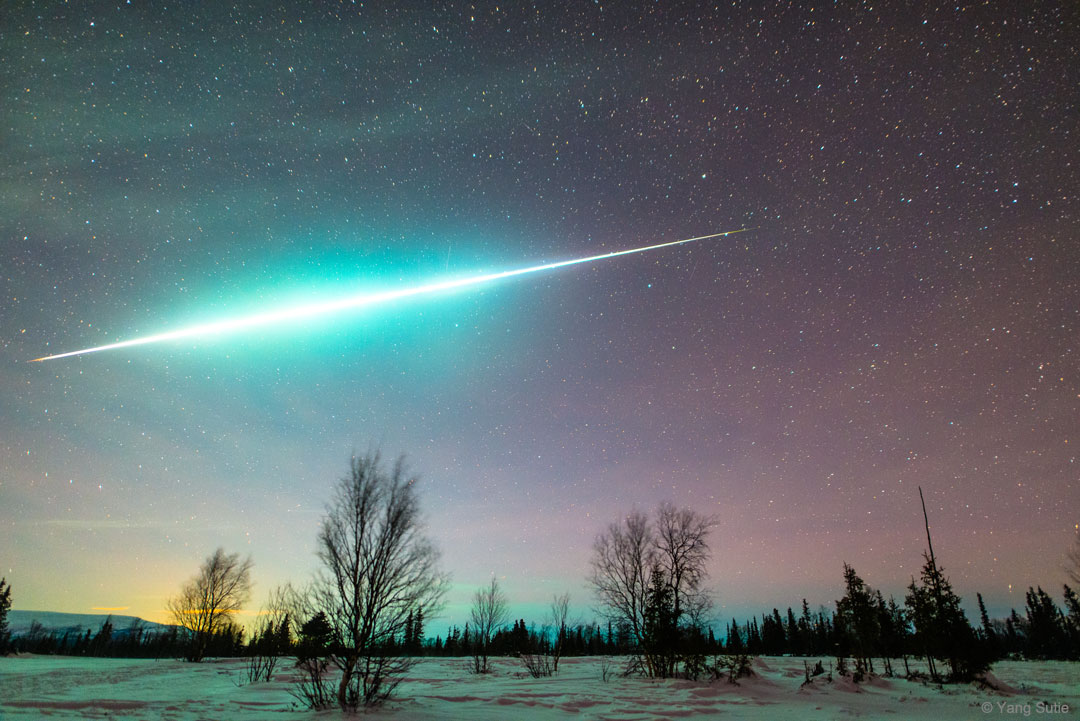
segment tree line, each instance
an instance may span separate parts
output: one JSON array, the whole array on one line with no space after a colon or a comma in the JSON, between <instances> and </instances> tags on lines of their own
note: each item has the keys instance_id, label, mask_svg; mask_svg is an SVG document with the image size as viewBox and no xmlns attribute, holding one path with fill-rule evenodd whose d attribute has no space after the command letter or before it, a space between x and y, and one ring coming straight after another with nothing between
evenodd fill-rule
<instances>
[{"instance_id":1,"label":"tree line","mask_svg":"<svg viewBox=\"0 0 1080 721\"><path fill-rule=\"evenodd\" d=\"M118 628L109 616L96 632L89 629L47 629L35 620L26 632L11 639L8 650L18 653L102 657L135 658L185 658L191 644L178 626L150 627L137 618L130 626ZM232 657L244 655L247 645L243 628L235 623L221 629L207 643L208 655L216 657Z\"/></svg>"},{"instance_id":2,"label":"tree line","mask_svg":"<svg viewBox=\"0 0 1080 721\"><path fill-rule=\"evenodd\" d=\"M851 641L839 613L822 608L813 611L804 598L797 613L791 605L783 612L776 608L748 619L707 627L696 644L708 655L744 653L753 656L849 657ZM1074 590L1066 583L1063 607L1041 588L1028 588L1023 613L1014 609L1002 619L990 619L978 593L979 624L972 629L977 638L987 644L991 660L1012 659L1080 661L1080 603ZM98 630L50 630L35 622L29 630L11 639L4 626L0 626L7 640L6 651L20 653L139 658L184 658L190 646L178 626L150 627L137 619L128 627L117 627L110 617ZM557 635L548 625L527 624L522 618L498 629L489 640L489 655L514 658L527 653L550 654L559 643L562 656L627 656L636 650L629 636L610 623L573 624ZM301 639L288 618L246 634L241 625L226 624L206 642L208 657L241 657L260 655L294 656ZM419 657L471 657L476 636L467 622L463 627L454 625L430 637L421 618L388 648ZM871 599L879 620L874 645L882 649L885 661L920 655L904 607L874 591Z\"/></svg>"},{"instance_id":3,"label":"tree line","mask_svg":"<svg viewBox=\"0 0 1080 721\"><path fill-rule=\"evenodd\" d=\"M752 656L850 656L851 639L838 612L820 608L813 612L804 598L797 614L790 605L783 614L776 608L741 622L735 619L717 629L711 625L702 634L700 645L707 654L746 653ZM1080 602L1075 591L1066 583L1062 607L1042 588L1028 588L1023 614L1014 609L1003 619L989 619L981 594L977 594L980 623L972 632L987 645L991 661L1006 658L1037 660L1080 660ZM119 629L109 617L97 631L48 630L35 621L27 631L12 639L5 626L1 626L7 651L40 654L143 658L185 657L188 646L178 627L153 628L136 619L130 626ZM635 649L628 634L618 632L611 622L572 625L556 636L548 625L527 624L522 618L496 630L489 642L489 654L498 657L515 657L525 653L550 653L556 644L561 644L563 656L630 655ZM238 657L261 653L294 654L299 638L289 619L246 635L242 627L228 623L207 641L208 657ZM438 657L467 657L473 654L475 637L468 623L461 627L455 625L433 636L427 636L421 615L389 648L412 655ZM919 655L904 607L874 591L871 602L878 619L878 634L872 642L889 660ZM10 596L10 586L0 592L0 605L6 590Z\"/></svg>"},{"instance_id":4,"label":"tree line","mask_svg":"<svg viewBox=\"0 0 1080 721\"><path fill-rule=\"evenodd\" d=\"M712 517L663 503L651 515L633 511L605 528L594 542L588 583L598 604L600 623L570 624L568 595L553 597L548 618L540 628L510 619L509 604L495 577L476 591L468 623L431 637L428 620L438 617L449 578L439 568L439 552L421 525L416 478L408 474L402 457L388 467L376 451L351 460L348 472L336 485L317 534L318 569L307 586L275 588L248 638L235 619L250 599L253 562L218 548L168 603L174 626L155 630L140 626L117 630L109 619L97 633L47 632L39 626L12 641L6 625L12 588L0 579L0 651L155 657L177 656L196 663L208 656L243 656L250 659L247 681L270 680L280 658L295 658L295 696L311 708L374 706L388 698L409 668L422 656L469 656L474 673L489 673L491 656L517 657L532 676L554 676L564 655L616 655L626 658L623 673L659 678L727 678L734 681L751 670L752 655L835 656L837 671L860 680L872 674L894 675L894 661L901 660L906 675L916 677L907 660L921 657L934 681L964 681L980 676L994 660L1010 655L1031 658L1080 659L1080 609L1075 592L1065 585L1064 610L1042 589L1028 589L1024 616L1013 610L1007 619L991 622L979 595L980 618L973 626L935 557L924 507L928 544L919 578L913 577L903 600L886 599L844 563L843 594L832 611L811 612L805 599L798 614L789 608L714 629L710 594L705 587ZM1070 580L1080 584L1080 538L1071 559Z\"/></svg>"},{"instance_id":5,"label":"tree line","mask_svg":"<svg viewBox=\"0 0 1080 721\"><path fill-rule=\"evenodd\" d=\"M858 619L853 618L850 604L845 605L845 615L822 608L812 611L804 598L798 613L790 606L783 613L776 608L741 622L735 620L724 626L724 643L716 642L725 651L744 651L753 656L852 656L852 647L877 649L888 660L919 656L921 649L910 619L909 609L891 597L886 601L880 592L871 589L864 613L876 615L876 621L864 621L860 610ZM1080 660L1080 610L1075 592L1067 583L1064 587L1064 605L1060 606L1041 587L1028 589L1023 614L1014 609L1003 619L990 619L981 595L976 593L979 615L978 624L970 623L973 637L984 643L991 662L1007 658L1034 660ZM857 623L863 636L853 639L853 625Z\"/></svg>"}]
</instances>

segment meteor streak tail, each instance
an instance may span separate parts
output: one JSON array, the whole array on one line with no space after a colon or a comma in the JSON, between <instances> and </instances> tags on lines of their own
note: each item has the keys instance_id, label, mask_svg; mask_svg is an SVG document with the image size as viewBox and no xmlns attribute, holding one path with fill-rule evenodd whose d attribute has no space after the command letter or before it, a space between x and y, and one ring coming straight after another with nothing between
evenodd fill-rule
<instances>
[{"instance_id":1,"label":"meteor streak tail","mask_svg":"<svg viewBox=\"0 0 1080 721\"><path fill-rule=\"evenodd\" d=\"M745 232L751 227L728 231L596 255L499 272L483 274L388 291L350 296L334 300L273 310L262 313L198 325L89 348L36 358L32 362L40 362L179 339L220 334L244 329L375 305L409 297L466 287L527 274L634 254Z\"/></svg>"}]
</instances>

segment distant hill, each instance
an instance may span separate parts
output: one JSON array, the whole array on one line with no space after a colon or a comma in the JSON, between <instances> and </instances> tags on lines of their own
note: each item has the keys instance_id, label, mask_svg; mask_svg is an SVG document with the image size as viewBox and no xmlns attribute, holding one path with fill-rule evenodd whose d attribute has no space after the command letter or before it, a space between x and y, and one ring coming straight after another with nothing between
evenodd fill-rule
<instances>
[{"instance_id":1,"label":"distant hill","mask_svg":"<svg viewBox=\"0 0 1080 721\"><path fill-rule=\"evenodd\" d=\"M100 630L105 621L110 618L110 614L78 614L22 610L10 610L8 614L8 624L13 637L26 635L35 621L40 624L45 634L56 632L60 634L67 632L83 634L89 629L92 634ZM116 632L122 635L134 624L139 624L146 630L156 631L168 628L167 626L132 616L111 614L111 621Z\"/></svg>"}]
</instances>

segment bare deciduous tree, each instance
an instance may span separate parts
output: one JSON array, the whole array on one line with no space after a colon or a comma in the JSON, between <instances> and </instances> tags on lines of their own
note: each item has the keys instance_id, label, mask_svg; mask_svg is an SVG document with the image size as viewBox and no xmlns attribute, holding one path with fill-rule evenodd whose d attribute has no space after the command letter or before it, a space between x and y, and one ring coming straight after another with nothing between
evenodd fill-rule
<instances>
[{"instance_id":1,"label":"bare deciduous tree","mask_svg":"<svg viewBox=\"0 0 1080 721\"><path fill-rule=\"evenodd\" d=\"M680 660L686 661L688 651L680 651L689 629L700 625L711 602L702 588L709 551L706 537L715 521L690 509L677 509L668 502L658 508L655 524L650 524L646 516L636 512L609 526L595 541L590 582L599 600L601 612L626 631L642 654L630 666L642 668L650 676L670 676L675 674ZM663 643L655 636L663 632Z\"/></svg>"},{"instance_id":2,"label":"bare deciduous tree","mask_svg":"<svg viewBox=\"0 0 1080 721\"><path fill-rule=\"evenodd\" d=\"M224 628L249 599L252 584L251 573L253 562L250 557L241 560L239 553L227 554L220 547L204 561L198 573L183 586L179 595L167 601L167 608L175 623L188 632L190 642L186 656L188 661L199 662L205 655L208 643L213 636Z\"/></svg>"},{"instance_id":3,"label":"bare deciduous tree","mask_svg":"<svg viewBox=\"0 0 1080 721\"><path fill-rule=\"evenodd\" d=\"M473 628L473 651L474 673L488 673L488 647L492 637L499 628L505 625L509 617L507 600L496 579L493 575L489 585L476 591L471 612L471 620Z\"/></svg>"},{"instance_id":4,"label":"bare deciduous tree","mask_svg":"<svg viewBox=\"0 0 1080 721\"><path fill-rule=\"evenodd\" d=\"M439 552L431 540L425 536L414 478L407 476L402 456L389 471L384 469L377 451L351 460L350 473L337 484L318 537L318 555L323 567L313 591L314 607L325 614L331 630L330 659L342 672L337 691L337 704L344 710L375 705L388 698L414 659L396 654L393 640L403 632L409 614L422 606L429 615L439 608L447 578L438 570Z\"/></svg>"},{"instance_id":5,"label":"bare deciduous tree","mask_svg":"<svg viewBox=\"0 0 1080 721\"><path fill-rule=\"evenodd\" d=\"M644 616L649 574L655 556L654 537L644 514L633 512L620 521L612 523L594 542L591 574L589 580L598 598L601 612L614 623L626 631L635 644L641 644L644 628Z\"/></svg>"},{"instance_id":6,"label":"bare deciduous tree","mask_svg":"<svg viewBox=\"0 0 1080 721\"><path fill-rule=\"evenodd\" d=\"M553 673L557 674L559 661L562 655L567 640L569 616L569 593L564 593L554 597L550 608L554 638L551 648L551 652L553 664Z\"/></svg>"}]
</instances>

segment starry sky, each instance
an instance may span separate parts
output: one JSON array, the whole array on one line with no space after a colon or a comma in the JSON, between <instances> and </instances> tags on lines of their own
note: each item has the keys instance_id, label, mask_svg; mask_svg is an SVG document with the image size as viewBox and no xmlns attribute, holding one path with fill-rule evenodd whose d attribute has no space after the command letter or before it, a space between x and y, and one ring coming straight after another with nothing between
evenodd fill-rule
<instances>
[{"instance_id":1,"label":"starry sky","mask_svg":"<svg viewBox=\"0 0 1080 721\"><path fill-rule=\"evenodd\" d=\"M254 556L257 606L274 585L311 576L318 519L352 452L406 453L422 484L426 517L454 583L442 623L463 622L471 591L497 574L517 615L540 621L551 594L569 591L577 614L592 618L585 580L593 537L620 514L668 500L716 515L710 576L720 618L840 598L842 562L849 561L870 585L901 597L926 545L917 487L925 491L938 559L967 603L980 591L995 615L1022 605L1029 584L1061 591L1063 561L1080 521L1077 196L1080 137L1080 9L1070 4L965 5L612 3L149 4L9 2L0 25L0 385L0 571L12 584L15 608L91 613L103 607L162 621L164 601L217 545ZM34 358L282 306L596 254L745 227L750 232L279 326L31 364Z\"/></svg>"}]
</instances>

